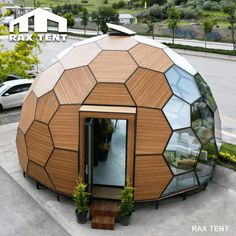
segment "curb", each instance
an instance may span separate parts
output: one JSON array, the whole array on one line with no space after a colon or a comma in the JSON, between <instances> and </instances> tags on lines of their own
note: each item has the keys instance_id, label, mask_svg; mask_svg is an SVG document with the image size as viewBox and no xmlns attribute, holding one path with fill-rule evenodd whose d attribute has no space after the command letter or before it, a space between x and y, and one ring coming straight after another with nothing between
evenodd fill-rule
<instances>
[{"instance_id":1,"label":"curb","mask_svg":"<svg viewBox=\"0 0 236 236\"><path fill-rule=\"evenodd\" d=\"M212 53L204 52L198 52L189 50L181 49L173 49L175 48L171 49L183 55L195 56L202 57L210 58L215 59L231 61L236 61L236 56L225 55L221 54Z\"/></svg>"}]
</instances>

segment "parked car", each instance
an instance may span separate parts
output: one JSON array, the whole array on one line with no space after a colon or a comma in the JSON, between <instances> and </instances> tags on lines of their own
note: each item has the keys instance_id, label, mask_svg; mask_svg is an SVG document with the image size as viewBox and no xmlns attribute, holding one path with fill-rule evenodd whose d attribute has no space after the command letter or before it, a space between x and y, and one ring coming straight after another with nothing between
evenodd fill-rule
<instances>
[{"instance_id":1,"label":"parked car","mask_svg":"<svg viewBox=\"0 0 236 236\"><path fill-rule=\"evenodd\" d=\"M28 73L29 77L30 78L34 79L38 76L38 72L30 72Z\"/></svg>"},{"instance_id":2,"label":"parked car","mask_svg":"<svg viewBox=\"0 0 236 236\"><path fill-rule=\"evenodd\" d=\"M11 75L7 75L9 76L4 80L7 81L16 80L20 79L24 79L24 78L18 75L12 74Z\"/></svg>"},{"instance_id":3,"label":"parked car","mask_svg":"<svg viewBox=\"0 0 236 236\"><path fill-rule=\"evenodd\" d=\"M1 20L1 23L5 26L9 27L9 24L11 20L14 20L14 16L5 16L7 17L3 17Z\"/></svg>"},{"instance_id":4,"label":"parked car","mask_svg":"<svg viewBox=\"0 0 236 236\"><path fill-rule=\"evenodd\" d=\"M0 85L0 110L3 110L9 108L15 107L22 106L24 98L31 85L33 81L34 80L24 79L19 79L17 80L7 81L1 84Z\"/></svg>"}]
</instances>

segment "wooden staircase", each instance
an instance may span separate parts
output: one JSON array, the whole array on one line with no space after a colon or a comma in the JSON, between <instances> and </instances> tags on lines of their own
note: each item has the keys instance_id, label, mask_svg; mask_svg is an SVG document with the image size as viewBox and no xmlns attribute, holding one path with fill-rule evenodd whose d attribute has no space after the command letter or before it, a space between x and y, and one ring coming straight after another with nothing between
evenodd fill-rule
<instances>
[{"instance_id":1,"label":"wooden staircase","mask_svg":"<svg viewBox=\"0 0 236 236\"><path fill-rule=\"evenodd\" d=\"M91 224L91 228L97 229L114 230L115 221L118 220L119 212L119 201L103 200L93 200L90 206L90 214Z\"/></svg>"}]
</instances>

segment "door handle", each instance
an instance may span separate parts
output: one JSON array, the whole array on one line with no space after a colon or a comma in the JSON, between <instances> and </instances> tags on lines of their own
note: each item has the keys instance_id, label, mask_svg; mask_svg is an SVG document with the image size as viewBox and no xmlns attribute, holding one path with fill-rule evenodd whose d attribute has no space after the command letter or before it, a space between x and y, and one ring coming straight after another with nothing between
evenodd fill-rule
<instances>
[{"instance_id":1,"label":"door handle","mask_svg":"<svg viewBox=\"0 0 236 236\"><path fill-rule=\"evenodd\" d=\"M88 175L88 165L86 165L85 168L85 174Z\"/></svg>"}]
</instances>

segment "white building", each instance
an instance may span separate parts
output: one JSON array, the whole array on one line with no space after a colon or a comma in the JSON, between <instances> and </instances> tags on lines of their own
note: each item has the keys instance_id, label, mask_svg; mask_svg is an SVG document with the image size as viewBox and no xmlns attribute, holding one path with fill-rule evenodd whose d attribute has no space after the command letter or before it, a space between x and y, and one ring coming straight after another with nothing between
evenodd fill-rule
<instances>
[{"instance_id":1,"label":"white building","mask_svg":"<svg viewBox=\"0 0 236 236\"><path fill-rule=\"evenodd\" d=\"M119 23L122 24L130 24L137 23L137 18L132 15L128 14L119 14Z\"/></svg>"},{"instance_id":2,"label":"white building","mask_svg":"<svg viewBox=\"0 0 236 236\"><path fill-rule=\"evenodd\" d=\"M11 4L13 4L14 1L12 0L0 0L0 3Z\"/></svg>"},{"instance_id":3,"label":"white building","mask_svg":"<svg viewBox=\"0 0 236 236\"><path fill-rule=\"evenodd\" d=\"M32 11L33 9L34 11L34 7L28 7L12 6L2 6L4 7L0 8L0 14L4 15L6 11L9 10L13 13L16 18L28 13ZM52 9L48 7L43 7L42 9L46 10L50 12L52 12ZM0 0L1 3L2 0Z\"/></svg>"}]
</instances>

